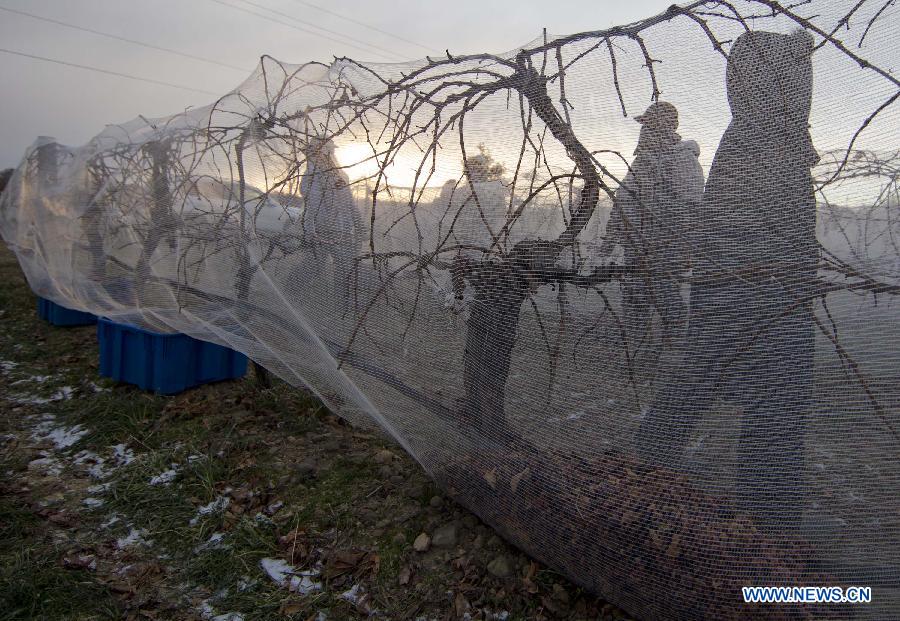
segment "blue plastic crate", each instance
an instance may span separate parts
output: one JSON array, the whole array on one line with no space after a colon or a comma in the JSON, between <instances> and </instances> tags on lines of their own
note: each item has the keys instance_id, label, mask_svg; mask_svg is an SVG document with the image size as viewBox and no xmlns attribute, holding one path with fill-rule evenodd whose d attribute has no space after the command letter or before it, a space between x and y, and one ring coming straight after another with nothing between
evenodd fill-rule
<instances>
[{"instance_id":1,"label":"blue plastic crate","mask_svg":"<svg viewBox=\"0 0 900 621\"><path fill-rule=\"evenodd\" d=\"M100 375L162 394L175 394L202 384L242 377L247 371L247 359L244 355L222 346L198 340L183 334L162 334L100 318L98 322L99 361Z\"/></svg>"},{"instance_id":2,"label":"blue plastic crate","mask_svg":"<svg viewBox=\"0 0 900 621\"><path fill-rule=\"evenodd\" d=\"M44 298L38 297L37 308L37 312L39 317L55 326L66 326L64 327L92 325L97 322L97 317L93 314L81 311L69 309Z\"/></svg>"}]
</instances>

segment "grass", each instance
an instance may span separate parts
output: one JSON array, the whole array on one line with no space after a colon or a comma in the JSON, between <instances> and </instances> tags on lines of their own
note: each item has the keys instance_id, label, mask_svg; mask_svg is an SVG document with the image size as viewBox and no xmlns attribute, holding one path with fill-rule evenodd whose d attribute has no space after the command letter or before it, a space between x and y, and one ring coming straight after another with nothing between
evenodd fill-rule
<instances>
[{"instance_id":1,"label":"grass","mask_svg":"<svg viewBox=\"0 0 900 621\"><path fill-rule=\"evenodd\" d=\"M76 573L60 567L52 551L35 546L21 548L6 554L0 567L0 584L4 585L0 595L1 619L7 620L44 619L50 620L67 619L119 619L122 609L111 592L92 577L81 572Z\"/></svg>"},{"instance_id":2,"label":"grass","mask_svg":"<svg viewBox=\"0 0 900 621\"><path fill-rule=\"evenodd\" d=\"M120 605L111 592L91 575L67 570L59 564L60 544L47 540L41 528L41 521L22 499L5 485L0 494L0 620L119 619ZM17 467L8 457L8 452L0 462L4 472Z\"/></svg>"},{"instance_id":3,"label":"grass","mask_svg":"<svg viewBox=\"0 0 900 621\"><path fill-rule=\"evenodd\" d=\"M36 319L35 302L11 253L0 249L0 363L0 444L0 619L199 619L237 612L244 621L272 619L363 619L375 608L386 618L460 618L467 610L473 619L612 618L613 611L542 567L527 584L520 577L531 561L495 537L490 529L462 508L445 499L414 462L381 436L350 427L309 394L277 381L271 389L260 389L251 378L205 386L167 398L98 378L94 327L55 328ZM322 589L302 596L271 580L259 567L264 558L285 560L300 570L315 570ZM420 553L411 548L415 537L450 522L460 525L457 546ZM59 447L36 431L42 425L84 432L72 445ZM510 579L493 578L485 568L498 555L505 555L518 572ZM561 612L551 601L562 588L572 602ZM349 602L346 594L355 586L367 595L362 602ZM154 478L173 468L177 471L172 481L160 483ZM66 398L51 400L64 386L71 391ZM199 511L217 501L221 510Z\"/></svg>"}]
</instances>

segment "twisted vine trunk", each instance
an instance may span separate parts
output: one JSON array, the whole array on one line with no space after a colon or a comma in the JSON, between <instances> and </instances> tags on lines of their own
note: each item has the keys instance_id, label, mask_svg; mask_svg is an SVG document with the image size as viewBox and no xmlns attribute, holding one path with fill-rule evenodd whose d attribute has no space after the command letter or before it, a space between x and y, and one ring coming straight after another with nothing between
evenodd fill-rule
<instances>
[{"instance_id":1,"label":"twisted vine trunk","mask_svg":"<svg viewBox=\"0 0 900 621\"><path fill-rule=\"evenodd\" d=\"M486 268L473 282L476 294L471 306L467 329L464 357L464 380L465 400L463 413L465 418L483 432L502 432L505 427L504 404L506 383L509 375L512 353L516 338L520 309L528 294L528 283L515 265L504 261Z\"/></svg>"},{"instance_id":2,"label":"twisted vine trunk","mask_svg":"<svg viewBox=\"0 0 900 621\"><path fill-rule=\"evenodd\" d=\"M149 280L151 270L150 263L153 254L164 237L168 234L170 245L174 246L174 220L172 214L172 198L168 182L167 170L169 165L169 152L170 144L166 141L157 141L147 144L146 148L151 160L151 187L150 224L136 268L138 291L142 295Z\"/></svg>"},{"instance_id":3,"label":"twisted vine trunk","mask_svg":"<svg viewBox=\"0 0 900 621\"><path fill-rule=\"evenodd\" d=\"M246 211L245 200L246 186L243 158L243 154L247 140L246 130L241 136L235 146L236 164L238 173L239 229L239 237L236 249L238 267L235 279L235 287L238 300L243 302L248 300L251 280L256 270L250 260L248 247L248 236L246 230Z\"/></svg>"},{"instance_id":4,"label":"twisted vine trunk","mask_svg":"<svg viewBox=\"0 0 900 621\"><path fill-rule=\"evenodd\" d=\"M517 59L518 71L506 81L509 88L517 90L528 102L553 135L565 148L569 157L577 167L584 184L566 229L553 241L529 240L519 242L507 256L495 261L485 260L470 280L475 291L467 327L463 375L465 396L462 415L482 431L503 434L506 427L504 409L505 393L522 305L533 289L552 280L555 262L565 247L571 246L592 216L598 202L602 183L589 151L576 137L571 127L556 109L547 91L546 79L531 66L527 56L523 52Z\"/></svg>"},{"instance_id":5,"label":"twisted vine trunk","mask_svg":"<svg viewBox=\"0 0 900 621\"><path fill-rule=\"evenodd\" d=\"M249 128L242 135L235 146L236 160L239 179L239 202L240 206L239 223L240 229L236 255L237 255L238 267L235 279L235 288L238 301L245 302L249 299L250 286L258 266L252 264L247 246L249 237L246 232L245 181L243 154L244 150L247 145ZM257 386L264 389L272 387L271 376L268 370L253 359L252 364Z\"/></svg>"}]
</instances>

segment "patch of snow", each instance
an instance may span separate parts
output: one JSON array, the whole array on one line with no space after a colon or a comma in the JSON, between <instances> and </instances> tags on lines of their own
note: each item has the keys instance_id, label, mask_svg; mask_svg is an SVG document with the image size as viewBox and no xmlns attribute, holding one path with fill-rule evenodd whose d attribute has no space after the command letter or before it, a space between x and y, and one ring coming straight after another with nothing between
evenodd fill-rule
<instances>
[{"instance_id":1,"label":"patch of snow","mask_svg":"<svg viewBox=\"0 0 900 621\"><path fill-rule=\"evenodd\" d=\"M213 533L207 541L193 548L195 553L207 550L215 549L224 547L222 541L223 543L224 533Z\"/></svg>"},{"instance_id":2,"label":"patch of snow","mask_svg":"<svg viewBox=\"0 0 900 621\"><path fill-rule=\"evenodd\" d=\"M273 581L301 595L307 595L322 589L322 584L313 580L320 575L317 570L308 570L300 571L281 559L264 558L260 560L260 566Z\"/></svg>"},{"instance_id":3,"label":"patch of snow","mask_svg":"<svg viewBox=\"0 0 900 621\"><path fill-rule=\"evenodd\" d=\"M145 529L136 529L132 527L128 535L123 538L118 538L116 543L117 549L123 549L129 547L141 545L145 546L149 546L151 542L145 538L148 533Z\"/></svg>"},{"instance_id":4,"label":"patch of snow","mask_svg":"<svg viewBox=\"0 0 900 621\"><path fill-rule=\"evenodd\" d=\"M66 400L71 399L74 392L74 388L68 386L64 386L51 395L50 400L53 401Z\"/></svg>"},{"instance_id":5,"label":"patch of snow","mask_svg":"<svg viewBox=\"0 0 900 621\"><path fill-rule=\"evenodd\" d=\"M88 468L88 473L91 478L98 479L104 479L109 477L111 473L105 467L103 461L95 464Z\"/></svg>"},{"instance_id":6,"label":"patch of snow","mask_svg":"<svg viewBox=\"0 0 900 621\"><path fill-rule=\"evenodd\" d=\"M123 444L119 444L112 447L113 454L110 460L104 458L89 451L82 451L75 456L74 463L77 465L92 464L88 469L88 473L92 478L100 480L105 479L110 477L115 469L130 464L135 458L134 453ZM109 465L109 460L115 465Z\"/></svg>"},{"instance_id":7,"label":"patch of snow","mask_svg":"<svg viewBox=\"0 0 900 621\"><path fill-rule=\"evenodd\" d=\"M307 595L322 590L322 584L313 579L319 576L319 571L309 570L305 570L296 575L291 578L289 586L289 590L300 595Z\"/></svg>"},{"instance_id":8,"label":"patch of snow","mask_svg":"<svg viewBox=\"0 0 900 621\"><path fill-rule=\"evenodd\" d=\"M37 375L15 381L10 384L14 386L29 383L33 383L42 384L51 379L52 379L52 376L45 376Z\"/></svg>"},{"instance_id":9,"label":"patch of snow","mask_svg":"<svg viewBox=\"0 0 900 621\"><path fill-rule=\"evenodd\" d=\"M209 599L201 601L198 610L201 617L206 620L211 621L243 621L243 617L240 613L232 612L217 615L215 610L211 604Z\"/></svg>"},{"instance_id":10,"label":"patch of snow","mask_svg":"<svg viewBox=\"0 0 900 621\"><path fill-rule=\"evenodd\" d=\"M74 455L73 460L73 464L78 465L83 465L87 463L102 463L106 460L89 450L82 450Z\"/></svg>"},{"instance_id":11,"label":"patch of snow","mask_svg":"<svg viewBox=\"0 0 900 621\"><path fill-rule=\"evenodd\" d=\"M272 580L279 584L284 586L289 584L290 579L296 572L296 568L281 559L264 558L260 560L260 566Z\"/></svg>"},{"instance_id":12,"label":"patch of snow","mask_svg":"<svg viewBox=\"0 0 900 621\"><path fill-rule=\"evenodd\" d=\"M83 466L86 464L90 464L87 470L92 479L102 479L107 478L110 474L105 465L106 460L93 452L84 449L75 455L73 461L75 465Z\"/></svg>"},{"instance_id":13,"label":"patch of snow","mask_svg":"<svg viewBox=\"0 0 900 621\"><path fill-rule=\"evenodd\" d=\"M350 589L340 594L339 598L347 601L355 606L360 603L365 595L362 591L361 585L358 583L353 585Z\"/></svg>"},{"instance_id":14,"label":"patch of snow","mask_svg":"<svg viewBox=\"0 0 900 621\"><path fill-rule=\"evenodd\" d=\"M124 566L117 569L116 572L119 575L126 575L133 566L133 564L128 564Z\"/></svg>"},{"instance_id":15,"label":"patch of snow","mask_svg":"<svg viewBox=\"0 0 900 621\"><path fill-rule=\"evenodd\" d=\"M485 621L506 621L510 618L510 613L505 610L497 612L492 612L487 609L483 609Z\"/></svg>"},{"instance_id":16,"label":"patch of snow","mask_svg":"<svg viewBox=\"0 0 900 621\"><path fill-rule=\"evenodd\" d=\"M63 425L57 425L54 415L45 415L42 422L35 426L32 432L32 436L35 440L42 441L51 441L57 449L64 449L72 446L89 432L80 425L72 427L67 427Z\"/></svg>"},{"instance_id":17,"label":"patch of snow","mask_svg":"<svg viewBox=\"0 0 900 621\"><path fill-rule=\"evenodd\" d=\"M237 584L237 589L239 592L243 592L254 587L257 584L257 580L251 579L248 575L240 578Z\"/></svg>"},{"instance_id":18,"label":"patch of snow","mask_svg":"<svg viewBox=\"0 0 900 621\"><path fill-rule=\"evenodd\" d=\"M58 476L62 473L64 465L57 458L46 456L30 461L27 466L29 470L41 470L50 476Z\"/></svg>"},{"instance_id":19,"label":"patch of snow","mask_svg":"<svg viewBox=\"0 0 900 621\"><path fill-rule=\"evenodd\" d=\"M230 499L224 496L220 496L209 503L198 508L196 516L190 520L189 524L193 526L197 525L201 516L222 512L230 505Z\"/></svg>"},{"instance_id":20,"label":"patch of snow","mask_svg":"<svg viewBox=\"0 0 900 621\"><path fill-rule=\"evenodd\" d=\"M109 528L115 524L121 521L120 517L114 513L104 523L100 524L100 528L105 529Z\"/></svg>"},{"instance_id":21,"label":"patch of snow","mask_svg":"<svg viewBox=\"0 0 900 621\"><path fill-rule=\"evenodd\" d=\"M70 399L74 391L73 387L65 386L56 391L49 397L41 397L36 395L22 394L13 395L8 398L12 401L21 405L45 405L52 402ZM40 380L38 383L42 383L47 380L50 376L35 376L35 377L17 381L12 383L13 385Z\"/></svg>"},{"instance_id":22,"label":"patch of snow","mask_svg":"<svg viewBox=\"0 0 900 621\"><path fill-rule=\"evenodd\" d=\"M171 468L159 474L152 477L149 481L149 485L170 485L178 475L178 464L171 464Z\"/></svg>"},{"instance_id":23,"label":"patch of snow","mask_svg":"<svg viewBox=\"0 0 900 621\"><path fill-rule=\"evenodd\" d=\"M108 492L111 486L111 483L104 483L100 484L90 485L87 489L88 492L94 494L102 494Z\"/></svg>"},{"instance_id":24,"label":"patch of snow","mask_svg":"<svg viewBox=\"0 0 900 621\"><path fill-rule=\"evenodd\" d=\"M280 584L287 582L288 576L294 573L295 569L285 561L281 559L264 558L260 560L260 566L272 580Z\"/></svg>"},{"instance_id":25,"label":"patch of snow","mask_svg":"<svg viewBox=\"0 0 900 621\"><path fill-rule=\"evenodd\" d=\"M95 393L109 392L111 389L103 387L93 382L87 382L86 385L89 388Z\"/></svg>"},{"instance_id":26,"label":"patch of snow","mask_svg":"<svg viewBox=\"0 0 900 621\"><path fill-rule=\"evenodd\" d=\"M85 497L82 502L86 507L91 508L96 508L101 506L106 503L104 500L92 497Z\"/></svg>"},{"instance_id":27,"label":"patch of snow","mask_svg":"<svg viewBox=\"0 0 900 621\"><path fill-rule=\"evenodd\" d=\"M51 402L49 399L33 396L19 394L9 397L9 400L20 405L45 405Z\"/></svg>"},{"instance_id":28,"label":"patch of snow","mask_svg":"<svg viewBox=\"0 0 900 621\"><path fill-rule=\"evenodd\" d=\"M113 457L117 467L126 466L133 462L135 458L133 451L124 444L117 444L112 447L113 451Z\"/></svg>"},{"instance_id":29,"label":"patch of snow","mask_svg":"<svg viewBox=\"0 0 900 621\"><path fill-rule=\"evenodd\" d=\"M18 363L11 361L4 360L0 360L0 370L4 375L10 372L18 366Z\"/></svg>"}]
</instances>

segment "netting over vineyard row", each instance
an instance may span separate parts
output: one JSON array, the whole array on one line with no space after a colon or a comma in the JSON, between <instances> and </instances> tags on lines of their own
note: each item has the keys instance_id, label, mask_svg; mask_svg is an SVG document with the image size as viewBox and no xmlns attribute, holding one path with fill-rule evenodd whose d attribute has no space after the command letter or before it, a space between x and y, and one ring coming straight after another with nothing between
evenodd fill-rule
<instances>
[{"instance_id":1,"label":"netting over vineyard row","mask_svg":"<svg viewBox=\"0 0 900 621\"><path fill-rule=\"evenodd\" d=\"M400 443L448 492L529 553L639 617L649 619L900 617L900 160L897 62L900 6L880 0L710 0L681 6L631 25L565 36L545 35L507 54L444 55L403 64L362 63L349 58L293 66L265 56L249 79L207 107L108 126L86 145L71 148L42 137L29 149L0 200L0 233L16 254L35 293L64 305L159 331L178 331L235 348L292 385L307 387L350 422L378 428ZM872 585L874 602L866 606L749 607L740 602L741 585Z\"/></svg>"}]
</instances>

